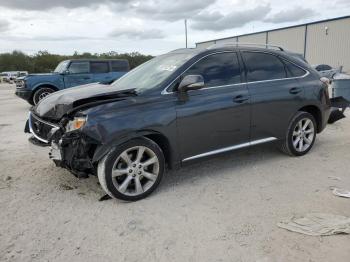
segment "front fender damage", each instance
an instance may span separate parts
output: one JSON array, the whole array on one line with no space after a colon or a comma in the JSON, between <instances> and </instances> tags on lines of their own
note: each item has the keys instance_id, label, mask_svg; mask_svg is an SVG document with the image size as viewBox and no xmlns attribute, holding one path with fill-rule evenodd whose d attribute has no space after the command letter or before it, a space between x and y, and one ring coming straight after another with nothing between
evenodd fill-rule
<instances>
[{"instance_id":1,"label":"front fender damage","mask_svg":"<svg viewBox=\"0 0 350 262\"><path fill-rule=\"evenodd\" d=\"M93 164L92 159L94 152L96 148L99 143L95 140L87 136L83 133L78 131L74 131L60 135L61 130L56 130L52 135L50 153L49 152L50 159L52 159L56 166L68 169L72 173L77 177L82 178L88 177L89 174L96 175L96 166Z\"/></svg>"}]
</instances>

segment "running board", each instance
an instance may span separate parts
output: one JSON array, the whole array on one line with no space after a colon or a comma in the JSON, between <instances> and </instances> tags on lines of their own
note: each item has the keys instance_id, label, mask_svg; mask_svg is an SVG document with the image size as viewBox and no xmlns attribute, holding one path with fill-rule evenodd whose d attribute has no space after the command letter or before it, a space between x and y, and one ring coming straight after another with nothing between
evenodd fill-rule
<instances>
[{"instance_id":1,"label":"running board","mask_svg":"<svg viewBox=\"0 0 350 262\"><path fill-rule=\"evenodd\" d=\"M232 146L219 149L211 151L197 155L186 158L181 161L183 162L188 161L204 157L222 153L239 149L251 146L269 142L276 140L278 139L275 137L268 137L270 138L266 138L253 141L245 143Z\"/></svg>"}]
</instances>

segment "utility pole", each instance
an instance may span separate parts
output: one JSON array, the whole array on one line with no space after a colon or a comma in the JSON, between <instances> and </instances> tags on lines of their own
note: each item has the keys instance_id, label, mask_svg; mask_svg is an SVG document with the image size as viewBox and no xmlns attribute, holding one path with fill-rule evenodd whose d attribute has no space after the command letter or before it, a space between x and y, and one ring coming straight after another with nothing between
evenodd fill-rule
<instances>
[{"instance_id":1,"label":"utility pole","mask_svg":"<svg viewBox=\"0 0 350 262\"><path fill-rule=\"evenodd\" d=\"M188 47L187 40L187 19L184 20L185 26L185 34L186 48Z\"/></svg>"}]
</instances>

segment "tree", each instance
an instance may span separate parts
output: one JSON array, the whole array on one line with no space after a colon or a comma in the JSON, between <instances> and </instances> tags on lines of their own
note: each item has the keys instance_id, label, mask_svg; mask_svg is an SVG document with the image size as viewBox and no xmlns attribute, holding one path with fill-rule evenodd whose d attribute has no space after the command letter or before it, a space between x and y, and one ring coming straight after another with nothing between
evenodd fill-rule
<instances>
[{"instance_id":1,"label":"tree","mask_svg":"<svg viewBox=\"0 0 350 262\"><path fill-rule=\"evenodd\" d=\"M37 52L36 54L30 56L20 51L14 51L11 53L6 53L0 54L0 72L7 71L27 71L30 73L45 73L53 71L60 62L64 60L73 59L80 59L85 58L90 59L94 58L107 59L128 59L131 69L147 61L152 58L152 56L140 54L139 52L125 53L119 54L118 52L112 51L105 53L94 53L94 54L87 52L80 54L76 51L70 56L59 55L55 54L50 54L47 50Z\"/></svg>"}]
</instances>

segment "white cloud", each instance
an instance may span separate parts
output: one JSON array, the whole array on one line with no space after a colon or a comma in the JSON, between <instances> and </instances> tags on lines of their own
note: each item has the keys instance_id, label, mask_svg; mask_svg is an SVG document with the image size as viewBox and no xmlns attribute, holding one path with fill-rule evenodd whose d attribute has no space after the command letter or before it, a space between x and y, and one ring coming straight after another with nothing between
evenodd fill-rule
<instances>
[{"instance_id":1,"label":"white cloud","mask_svg":"<svg viewBox=\"0 0 350 262\"><path fill-rule=\"evenodd\" d=\"M196 15L203 10L217 1L215 0L185 0L167 1L149 0L138 2L138 4L131 7L137 16L137 14L146 17L151 17L152 19L170 21L176 21L181 19L190 18Z\"/></svg>"},{"instance_id":2,"label":"white cloud","mask_svg":"<svg viewBox=\"0 0 350 262\"><path fill-rule=\"evenodd\" d=\"M6 20L0 19L0 32L4 32L8 30L10 26L10 23Z\"/></svg>"},{"instance_id":3,"label":"white cloud","mask_svg":"<svg viewBox=\"0 0 350 262\"><path fill-rule=\"evenodd\" d=\"M110 31L109 36L114 38L125 37L129 39L147 40L150 39L161 39L165 37L165 35L162 30L156 29L150 29L130 28L116 28L111 33Z\"/></svg>"},{"instance_id":4,"label":"white cloud","mask_svg":"<svg viewBox=\"0 0 350 262\"><path fill-rule=\"evenodd\" d=\"M266 22L276 23L293 22L299 21L303 19L309 18L315 16L317 13L313 10L310 8L306 8L298 6L291 9L283 10L277 13L276 13L269 17L263 20Z\"/></svg>"},{"instance_id":5,"label":"white cloud","mask_svg":"<svg viewBox=\"0 0 350 262\"><path fill-rule=\"evenodd\" d=\"M248 0L244 1L234 0L88 0L0 0L1 15L0 22L0 52L16 49L33 52L40 50L69 54L76 50L80 52L106 52L110 51L125 52L139 51L148 54L158 54L178 48L183 47L185 43L183 19L188 19L189 46L193 46L196 42L271 29L310 21L310 18L319 20L346 15L350 13L350 0L323 1L319 0L294 0L291 4L290 0Z\"/></svg>"},{"instance_id":6,"label":"white cloud","mask_svg":"<svg viewBox=\"0 0 350 262\"><path fill-rule=\"evenodd\" d=\"M271 8L268 4L264 6L258 6L252 9L241 11L233 11L225 15L218 12L210 13L203 13L195 17L194 16L195 21L192 26L193 29L202 30L210 30L214 31L219 30L223 30L241 27L250 22L262 20L265 18L266 14L270 12Z\"/></svg>"}]
</instances>

